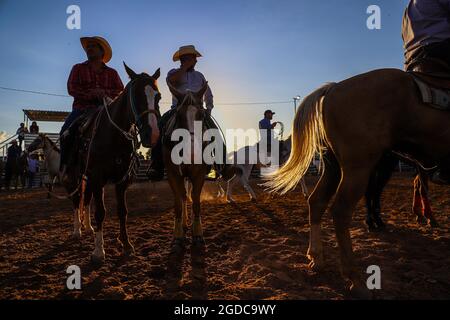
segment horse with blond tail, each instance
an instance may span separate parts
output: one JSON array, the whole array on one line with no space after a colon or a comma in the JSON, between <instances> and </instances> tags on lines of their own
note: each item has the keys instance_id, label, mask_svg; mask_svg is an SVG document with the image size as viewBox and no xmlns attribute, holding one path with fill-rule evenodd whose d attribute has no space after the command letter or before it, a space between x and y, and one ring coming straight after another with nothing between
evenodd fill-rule
<instances>
[{"instance_id":1,"label":"horse with blond tail","mask_svg":"<svg viewBox=\"0 0 450 320\"><path fill-rule=\"evenodd\" d=\"M272 191L284 193L294 188L306 172L316 152L321 155L321 176L309 198L310 241L307 256L311 261L309 266L314 269L320 269L324 263L321 235L321 218L334 195L334 200L330 208L335 227L337 241L339 245L343 276L351 281L350 289L356 296L366 298L371 297L365 282L365 268L358 269L354 257L349 229L353 212L357 203L365 193L371 174L385 152L392 151L407 155L427 167L438 166L442 173L448 174L450 167L450 112L433 108L423 103L412 75L396 69L380 69L353 77L338 83L329 83L318 89L305 98L298 109L293 123L292 146L291 154L286 164L275 173L266 184Z\"/></svg>"}]
</instances>

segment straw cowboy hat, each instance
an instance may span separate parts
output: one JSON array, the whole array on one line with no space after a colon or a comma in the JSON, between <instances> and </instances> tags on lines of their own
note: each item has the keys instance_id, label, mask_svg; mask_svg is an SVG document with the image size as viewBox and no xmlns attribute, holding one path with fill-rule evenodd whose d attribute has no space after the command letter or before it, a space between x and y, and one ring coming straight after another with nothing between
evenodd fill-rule
<instances>
[{"instance_id":1,"label":"straw cowboy hat","mask_svg":"<svg viewBox=\"0 0 450 320\"><path fill-rule=\"evenodd\" d=\"M99 36L95 36L91 37L84 37L80 38L80 41L85 51L86 51L88 43L93 41L94 42L101 46L104 52L103 59L102 59L104 63L106 63L110 61L112 57L112 51L111 47L107 41L107 40Z\"/></svg>"},{"instance_id":2,"label":"straw cowboy hat","mask_svg":"<svg viewBox=\"0 0 450 320\"><path fill-rule=\"evenodd\" d=\"M193 54L197 56L195 57L202 57L202 56L196 49L194 45L187 45L185 46L181 46L178 51L175 52L173 56L173 60L174 62L179 61L181 56L189 54Z\"/></svg>"}]
</instances>

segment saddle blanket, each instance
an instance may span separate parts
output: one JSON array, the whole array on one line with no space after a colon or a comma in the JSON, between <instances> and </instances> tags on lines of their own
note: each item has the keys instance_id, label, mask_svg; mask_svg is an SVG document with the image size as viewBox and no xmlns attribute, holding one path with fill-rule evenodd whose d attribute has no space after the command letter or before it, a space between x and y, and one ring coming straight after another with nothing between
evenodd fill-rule
<instances>
[{"instance_id":1,"label":"saddle blanket","mask_svg":"<svg viewBox=\"0 0 450 320\"><path fill-rule=\"evenodd\" d=\"M441 88L438 88L431 86L413 74L413 77L418 87L421 94L422 100L424 103L428 104L433 107L442 110L450 110L450 90Z\"/></svg>"}]
</instances>

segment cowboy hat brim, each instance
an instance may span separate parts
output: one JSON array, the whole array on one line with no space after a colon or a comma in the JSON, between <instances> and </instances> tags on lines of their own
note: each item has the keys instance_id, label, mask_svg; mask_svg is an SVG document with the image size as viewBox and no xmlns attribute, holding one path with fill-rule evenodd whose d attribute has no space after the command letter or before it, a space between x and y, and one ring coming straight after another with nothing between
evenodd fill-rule
<instances>
[{"instance_id":1,"label":"cowboy hat brim","mask_svg":"<svg viewBox=\"0 0 450 320\"><path fill-rule=\"evenodd\" d=\"M179 61L181 56L191 54L195 55L197 57L202 57L202 55L196 50L194 46L188 46L184 47L181 47L179 50L175 52L173 56L173 60L174 62Z\"/></svg>"},{"instance_id":2,"label":"cowboy hat brim","mask_svg":"<svg viewBox=\"0 0 450 320\"><path fill-rule=\"evenodd\" d=\"M86 51L88 43L91 42L95 42L103 48L104 53L102 61L106 63L110 61L112 57L112 51L111 47L107 41L103 38L98 36L93 36L95 37L84 37L80 38L80 41L83 48Z\"/></svg>"}]
</instances>

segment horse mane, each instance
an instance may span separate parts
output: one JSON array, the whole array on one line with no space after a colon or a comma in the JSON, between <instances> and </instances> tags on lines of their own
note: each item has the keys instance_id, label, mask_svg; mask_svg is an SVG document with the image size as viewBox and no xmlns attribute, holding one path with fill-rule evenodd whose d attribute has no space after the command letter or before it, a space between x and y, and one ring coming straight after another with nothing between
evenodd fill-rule
<instances>
[{"instance_id":1,"label":"horse mane","mask_svg":"<svg viewBox=\"0 0 450 320\"><path fill-rule=\"evenodd\" d=\"M178 105L177 109L181 108L182 106L197 105L198 103L198 102L195 98L194 94L192 91L188 90L186 93L184 98L183 101L179 101L179 105Z\"/></svg>"}]
</instances>

